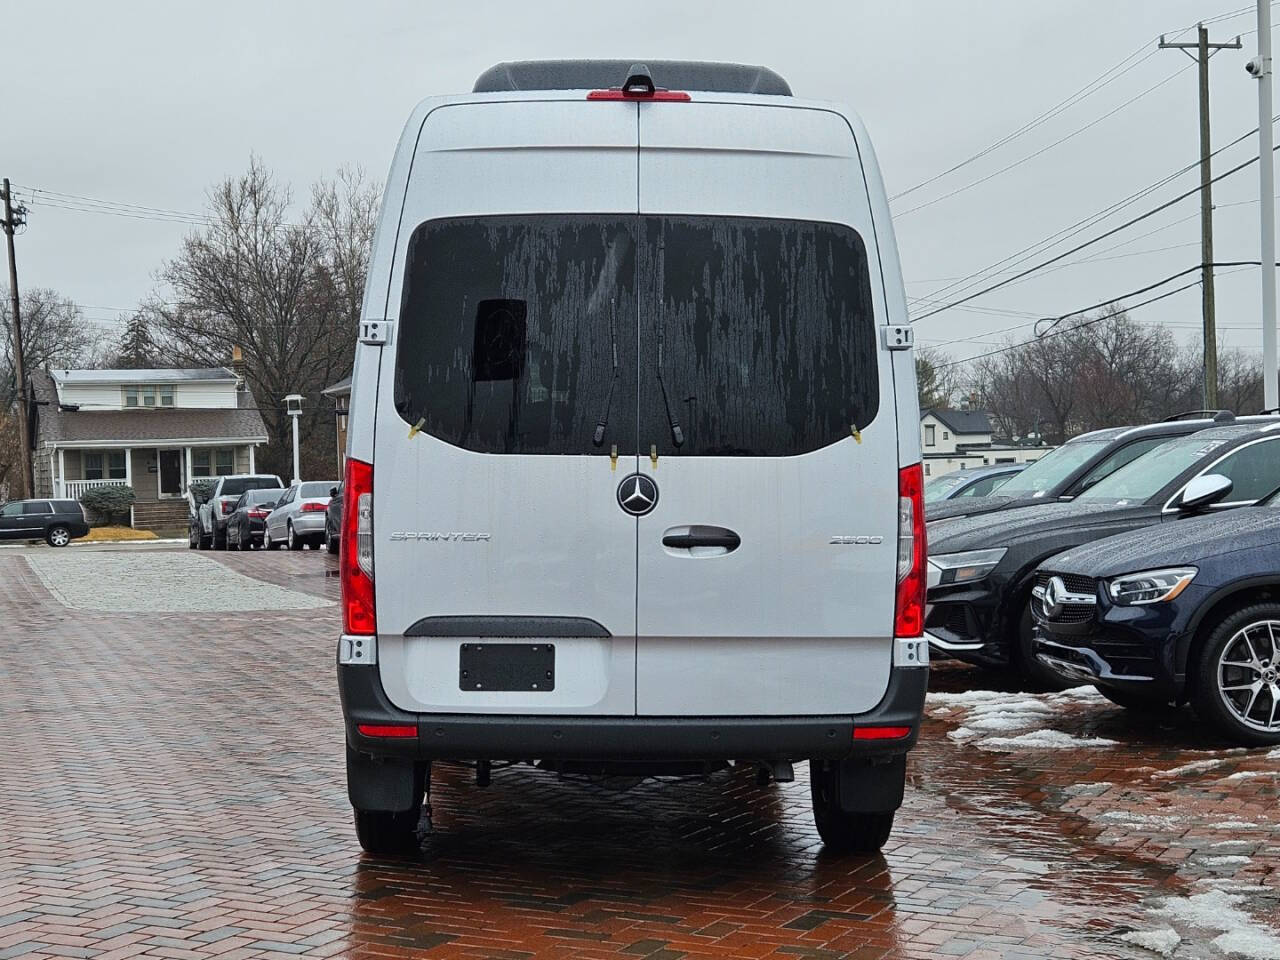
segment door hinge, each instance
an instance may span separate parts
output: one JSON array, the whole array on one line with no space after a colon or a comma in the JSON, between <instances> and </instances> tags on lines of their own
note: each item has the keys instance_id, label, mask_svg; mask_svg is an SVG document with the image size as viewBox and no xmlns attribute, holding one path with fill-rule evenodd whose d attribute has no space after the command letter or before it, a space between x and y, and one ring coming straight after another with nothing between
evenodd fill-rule
<instances>
[{"instance_id":1,"label":"door hinge","mask_svg":"<svg viewBox=\"0 0 1280 960\"><path fill-rule=\"evenodd\" d=\"M390 342L393 325L393 321L382 319L365 319L360 322L359 342L365 344L384 345Z\"/></svg>"},{"instance_id":2,"label":"door hinge","mask_svg":"<svg viewBox=\"0 0 1280 960\"><path fill-rule=\"evenodd\" d=\"M912 348L914 340L913 329L907 325L893 325L882 328L882 336L885 348L891 350L906 350Z\"/></svg>"}]
</instances>

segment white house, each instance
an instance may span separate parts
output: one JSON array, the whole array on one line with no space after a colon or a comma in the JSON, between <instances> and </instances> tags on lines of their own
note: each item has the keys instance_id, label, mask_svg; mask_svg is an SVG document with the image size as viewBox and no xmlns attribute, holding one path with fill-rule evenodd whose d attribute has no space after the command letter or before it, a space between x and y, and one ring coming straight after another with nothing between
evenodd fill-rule
<instances>
[{"instance_id":1,"label":"white house","mask_svg":"<svg viewBox=\"0 0 1280 960\"><path fill-rule=\"evenodd\" d=\"M34 397L33 464L36 496L75 499L92 486L131 485L136 493L134 524L140 527L172 527L186 524L187 507L183 496L191 479L255 471L255 447L267 441L266 428L250 392L230 368L204 369L72 370L36 371L31 378Z\"/></svg>"},{"instance_id":2,"label":"white house","mask_svg":"<svg viewBox=\"0 0 1280 960\"><path fill-rule=\"evenodd\" d=\"M990 416L984 411L927 408L921 411L921 441L925 476L936 476L959 470L1000 463L1034 462L1054 448L1045 446L1027 446L993 442Z\"/></svg>"}]
</instances>

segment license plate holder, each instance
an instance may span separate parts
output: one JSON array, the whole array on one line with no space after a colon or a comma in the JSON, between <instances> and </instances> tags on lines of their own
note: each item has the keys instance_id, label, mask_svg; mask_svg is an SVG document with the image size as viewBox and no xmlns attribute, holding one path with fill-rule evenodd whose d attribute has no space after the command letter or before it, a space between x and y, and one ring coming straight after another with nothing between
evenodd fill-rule
<instances>
[{"instance_id":1,"label":"license plate holder","mask_svg":"<svg viewBox=\"0 0 1280 960\"><path fill-rule=\"evenodd\" d=\"M459 650L459 690L473 692L549 692L555 689L555 645L546 643L484 643L461 643Z\"/></svg>"}]
</instances>

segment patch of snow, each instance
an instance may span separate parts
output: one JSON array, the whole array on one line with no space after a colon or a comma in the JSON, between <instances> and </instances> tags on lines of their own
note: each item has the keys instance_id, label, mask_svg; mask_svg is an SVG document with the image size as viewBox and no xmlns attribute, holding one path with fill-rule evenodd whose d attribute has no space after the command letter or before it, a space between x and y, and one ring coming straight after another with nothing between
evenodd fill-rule
<instances>
[{"instance_id":1,"label":"patch of snow","mask_svg":"<svg viewBox=\"0 0 1280 960\"><path fill-rule=\"evenodd\" d=\"M1212 866L1243 865L1251 862L1251 857L1240 855L1218 855L1203 857L1201 862L1207 865Z\"/></svg>"},{"instance_id":2,"label":"patch of snow","mask_svg":"<svg viewBox=\"0 0 1280 960\"><path fill-rule=\"evenodd\" d=\"M1253 822L1238 820L1231 820L1207 825L1217 829L1240 829L1255 828L1259 825Z\"/></svg>"},{"instance_id":3,"label":"patch of snow","mask_svg":"<svg viewBox=\"0 0 1280 960\"><path fill-rule=\"evenodd\" d=\"M1077 783L1064 788L1065 793L1072 796L1100 796L1115 785L1111 782L1100 781L1102 782Z\"/></svg>"},{"instance_id":4,"label":"patch of snow","mask_svg":"<svg viewBox=\"0 0 1280 960\"><path fill-rule=\"evenodd\" d=\"M1242 780L1262 776L1276 776L1276 771L1239 771L1221 779L1228 780Z\"/></svg>"},{"instance_id":5,"label":"patch of snow","mask_svg":"<svg viewBox=\"0 0 1280 960\"><path fill-rule=\"evenodd\" d=\"M1173 928L1165 928L1160 930L1142 931L1134 931L1120 935L1120 939L1128 943L1164 956L1170 956L1181 942L1182 938Z\"/></svg>"},{"instance_id":6,"label":"patch of snow","mask_svg":"<svg viewBox=\"0 0 1280 960\"><path fill-rule=\"evenodd\" d=\"M1129 811L1109 811L1101 814L1101 819L1116 822L1124 825L1140 827L1160 827L1171 829L1179 825L1179 817L1137 813Z\"/></svg>"},{"instance_id":7,"label":"patch of snow","mask_svg":"<svg viewBox=\"0 0 1280 960\"><path fill-rule=\"evenodd\" d=\"M979 735L974 731L967 727L961 726L947 733L948 738L957 742L963 742L972 739Z\"/></svg>"},{"instance_id":8,"label":"patch of snow","mask_svg":"<svg viewBox=\"0 0 1280 960\"><path fill-rule=\"evenodd\" d=\"M979 741L976 745L982 749L1001 750L1036 749L1058 749L1092 747L1108 747L1117 745L1116 741L1103 738L1078 738L1061 731L1045 729L1030 732L1014 737L994 737Z\"/></svg>"},{"instance_id":9,"label":"patch of snow","mask_svg":"<svg viewBox=\"0 0 1280 960\"><path fill-rule=\"evenodd\" d=\"M1258 923L1247 913L1239 908L1245 897L1215 889L1187 897L1162 898L1155 909L1157 914L1206 930L1221 932L1212 944L1224 953L1244 957L1250 960L1280 960L1280 939L1268 928Z\"/></svg>"},{"instance_id":10,"label":"patch of snow","mask_svg":"<svg viewBox=\"0 0 1280 960\"><path fill-rule=\"evenodd\" d=\"M1216 848L1240 845L1250 845L1251 841L1239 840L1223 840L1211 844L1211 847Z\"/></svg>"},{"instance_id":11,"label":"patch of snow","mask_svg":"<svg viewBox=\"0 0 1280 960\"><path fill-rule=\"evenodd\" d=\"M1189 773L1207 770L1219 766L1227 761L1219 759L1207 759L1189 762L1183 765L1153 774L1153 779L1166 779L1175 778Z\"/></svg>"},{"instance_id":12,"label":"patch of snow","mask_svg":"<svg viewBox=\"0 0 1280 960\"><path fill-rule=\"evenodd\" d=\"M1280 747L1267 753L1265 757L1267 759L1276 760L1280 760Z\"/></svg>"}]
</instances>

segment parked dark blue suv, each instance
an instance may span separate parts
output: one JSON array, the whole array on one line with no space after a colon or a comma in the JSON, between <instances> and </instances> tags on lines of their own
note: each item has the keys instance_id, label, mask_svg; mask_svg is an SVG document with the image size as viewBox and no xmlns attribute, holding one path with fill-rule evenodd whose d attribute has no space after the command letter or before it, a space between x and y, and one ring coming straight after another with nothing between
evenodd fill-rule
<instances>
[{"instance_id":1,"label":"parked dark blue suv","mask_svg":"<svg viewBox=\"0 0 1280 960\"><path fill-rule=\"evenodd\" d=\"M1199 715L1233 741L1250 745L1280 744L1280 495L1274 494L1259 506L1147 528L1078 547L1047 560L1038 569L1031 607L1036 623L1034 648L1038 659L1068 679L1093 683L1105 697L1135 710L1190 701Z\"/></svg>"}]
</instances>

